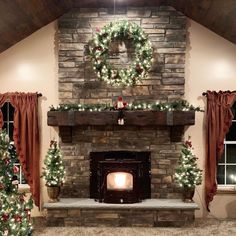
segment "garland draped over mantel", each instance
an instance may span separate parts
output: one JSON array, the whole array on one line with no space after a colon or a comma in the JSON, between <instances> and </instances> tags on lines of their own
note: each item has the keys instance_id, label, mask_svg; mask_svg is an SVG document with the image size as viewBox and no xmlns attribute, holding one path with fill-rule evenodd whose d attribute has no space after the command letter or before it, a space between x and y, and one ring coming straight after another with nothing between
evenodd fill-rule
<instances>
[{"instance_id":1,"label":"garland draped over mantel","mask_svg":"<svg viewBox=\"0 0 236 236\"><path fill-rule=\"evenodd\" d=\"M186 100L177 100L179 101L160 103L162 102L150 103L144 103L140 102L128 103L126 107L125 106L125 110L143 110L164 111L204 111L199 107L193 107L195 106L189 104ZM50 111L91 111L89 112L97 111L116 110L116 107L109 104L61 104L55 107L52 105L49 107Z\"/></svg>"}]
</instances>

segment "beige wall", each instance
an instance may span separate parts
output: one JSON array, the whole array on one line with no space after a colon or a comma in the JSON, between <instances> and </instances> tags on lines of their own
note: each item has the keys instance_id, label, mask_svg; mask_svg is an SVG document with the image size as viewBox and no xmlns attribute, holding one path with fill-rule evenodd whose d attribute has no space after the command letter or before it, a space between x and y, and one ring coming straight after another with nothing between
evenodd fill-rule
<instances>
[{"instance_id":1,"label":"beige wall","mask_svg":"<svg viewBox=\"0 0 236 236\"><path fill-rule=\"evenodd\" d=\"M55 131L47 126L47 115L48 107L52 104L57 104L57 63L57 59L55 45L56 22L49 24L4 52L0 56L0 93L17 91L20 92L40 92L44 95L39 100L41 142L41 163L49 146L49 140L55 136ZM46 199L46 193L44 193L41 198ZM33 213L36 215L38 214L36 208Z\"/></svg>"},{"instance_id":2,"label":"beige wall","mask_svg":"<svg viewBox=\"0 0 236 236\"><path fill-rule=\"evenodd\" d=\"M47 126L47 118L46 114L48 107L52 104L56 105L58 102L57 97L57 80L58 76L57 63L57 50L55 47L56 22L53 22L33 34L24 40L23 40L0 55L0 93L11 91L40 92L44 95L40 100L40 116L41 138L42 147L41 150L41 162L45 155L49 145L50 138L56 136L55 130ZM199 105L204 108L204 98L200 95L208 89L213 90L236 90L236 84L234 80L236 73L236 45L233 44L222 38L193 21L189 21L189 41L186 62L186 99L191 103L195 105ZM195 153L199 158L199 164L203 169L204 163L204 126L203 121L204 113L196 113L196 125L187 129L186 136L191 135L195 149ZM235 195L217 195L211 206L212 211L211 216L222 218L223 217L236 217L236 212ZM195 195L195 201L200 205L201 210L196 212L197 217L206 216L206 211L202 210L203 194L201 185ZM42 201L47 200L47 194L43 190ZM34 215L39 215L35 209Z\"/></svg>"},{"instance_id":3,"label":"beige wall","mask_svg":"<svg viewBox=\"0 0 236 236\"><path fill-rule=\"evenodd\" d=\"M233 44L219 36L193 21L189 21L189 41L187 49L186 68L186 82L185 89L186 93L185 97L191 104L198 105L205 109L205 98L200 95L207 90L236 90L236 45ZM211 205L211 214L208 216L220 218L231 217L236 217L236 195L224 194L217 194L217 195ZM199 165L204 169L204 160L205 156L204 151L204 113L196 113L196 124L187 130L186 135L190 135L192 138L193 144L195 148L195 153L199 158ZM197 188L198 192L195 195L195 200L199 205L203 209L201 202L204 202L204 194L201 186ZM208 215L205 209L197 212L195 216L200 217Z\"/></svg>"}]
</instances>

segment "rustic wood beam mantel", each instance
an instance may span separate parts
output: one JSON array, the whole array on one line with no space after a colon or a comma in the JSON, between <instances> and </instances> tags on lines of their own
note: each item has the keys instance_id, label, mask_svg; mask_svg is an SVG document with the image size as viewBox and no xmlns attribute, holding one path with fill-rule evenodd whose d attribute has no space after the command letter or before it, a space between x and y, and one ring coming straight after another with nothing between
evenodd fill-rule
<instances>
[{"instance_id":1,"label":"rustic wood beam mantel","mask_svg":"<svg viewBox=\"0 0 236 236\"><path fill-rule=\"evenodd\" d=\"M93 111L48 111L48 118L47 122L49 126L55 126L59 127L60 137L61 135L62 142L72 142L72 128L76 126L105 126L109 125L118 126L117 120L118 118L118 111L99 111L101 112ZM140 127L149 126L167 126L175 128L178 128L195 124L195 111L124 111L125 126L142 126Z\"/></svg>"}]
</instances>

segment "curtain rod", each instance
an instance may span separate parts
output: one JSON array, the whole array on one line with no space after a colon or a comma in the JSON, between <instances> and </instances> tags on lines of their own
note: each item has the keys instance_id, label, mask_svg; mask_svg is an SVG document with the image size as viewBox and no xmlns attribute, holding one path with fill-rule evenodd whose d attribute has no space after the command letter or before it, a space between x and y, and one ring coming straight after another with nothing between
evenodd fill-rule
<instances>
[{"instance_id":1,"label":"curtain rod","mask_svg":"<svg viewBox=\"0 0 236 236\"><path fill-rule=\"evenodd\" d=\"M40 93L36 92L36 93L38 97L42 97L42 93Z\"/></svg>"},{"instance_id":2,"label":"curtain rod","mask_svg":"<svg viewBox=\"0 0 236 236\"><path fill-rule=\"evenodd\" d=\"M219 92L213 91L211 92L222 93L236 93L236 90L232 91L228 90L226 91L222 91L220 90ZM202 95L203 96L207 96L207 92L203 92Z\"/></svg>"}]
</instances>

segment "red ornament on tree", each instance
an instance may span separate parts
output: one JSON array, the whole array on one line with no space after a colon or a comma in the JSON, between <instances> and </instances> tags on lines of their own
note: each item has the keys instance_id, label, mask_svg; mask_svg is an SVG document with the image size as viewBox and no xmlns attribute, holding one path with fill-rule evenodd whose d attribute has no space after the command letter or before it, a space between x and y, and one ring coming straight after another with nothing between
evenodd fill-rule
<instances>
[{"instance_id":1,"label":"red ornament on tree","mask_svg":"<svg viewBox=\"0 0 236 236\"><path fill-rule=\"evenodd\" d=\"M97 46L96 48L95 46L95 50L101 51L102 49L102 47L101 46Z\"/></svg>"},{"instance_id":2,"label":"red ornament on tree","mask_svg":"<svg viewBox=\"0 0 236 236\"><path fill-rule=\"evenodd\" d=\"M136 71L141 74L143 70L138 63L136 66Z\"/></svg>"},{"instance_id":3,"label":"red ornament on tree","mask_svg":"<svg viewBox=\"0 0 236 236\"><path fill-rule=\"evenodd\" d=\"M7 222L9 218L9 215L7 214L3 214L2 216L2 220L5 222Z\"/></svg>"},{"instance_id":4,"label":"red ornament on tree","mask_svg":"<svg viewBox=\"0 0 236 236\"><path fill-rule=\"evenodd\" d=\"M23 202L25 201L23 193L20 197L20 201Z\"/></svg>"},{"instance_id":5,"label":"red ornament on tree","mask_svg":"<svg viewBox=\"0 0 236 236\"><path fill-rule=\"evenodd\" d=\"M1 182L0 185L0 190L4 189L4 186Z\"/></svg>"},{"instance_id":6,"label":"red ornament on tree","mask_svg":"<svg viewBox=\"0 0 236 236\"><path fill-rule=\"evenodd\" d=\"M13 167L13 170L14 174L15 174L19 172L19 166L18 168L15 164Z\"/></svg>"},{"instance_id":7,"label":"red ornament on tree","mask_svg":"<svg viewBox=\"0 0 236 236\"><path fill-rule=\"evenodd\" d=\"M21 222L22 221L22 217L19 215L15 215L14 218L16 222Z\"/></svg>"},{"instance_id":8,"label":"red ornament on tree","mask_svg":"<svg viewBox=\"0 0 236 236\"><path fill-rule=\"evenodd\" d=\"M10 163L9 159L5 159L5 165L8 165Z\"/></svg>"}]
</instances>

